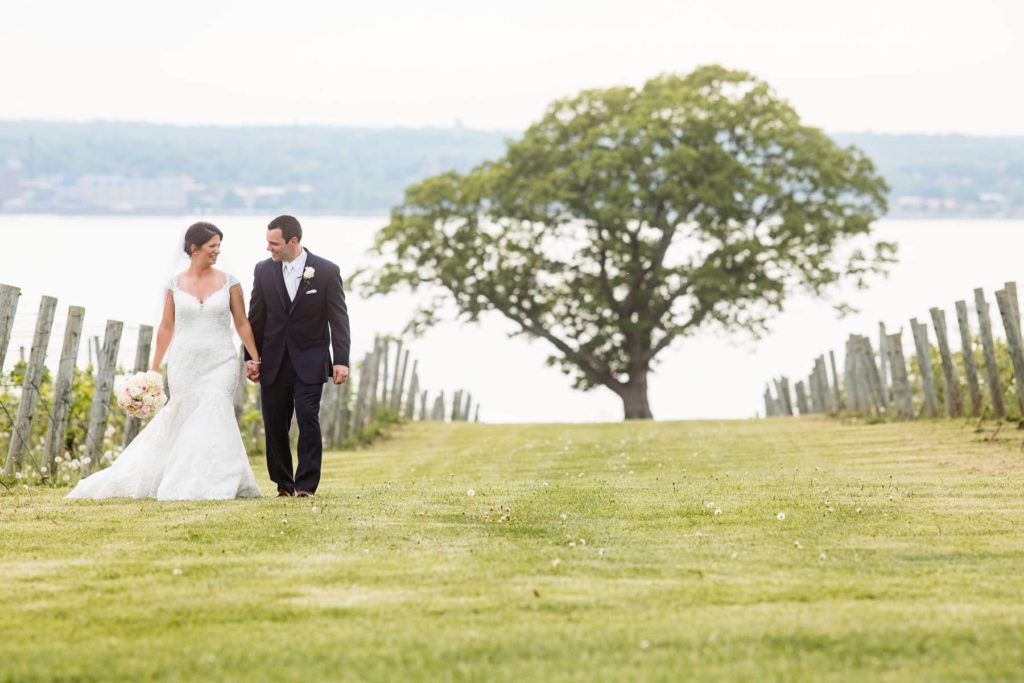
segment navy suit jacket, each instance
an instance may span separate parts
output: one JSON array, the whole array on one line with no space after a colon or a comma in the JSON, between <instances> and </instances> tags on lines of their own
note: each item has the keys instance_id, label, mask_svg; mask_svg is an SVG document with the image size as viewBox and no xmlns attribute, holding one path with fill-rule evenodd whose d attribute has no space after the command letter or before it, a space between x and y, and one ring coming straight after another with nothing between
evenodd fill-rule
<instances>
[{"instance_id":1,"label":"navy suit jacket","mask_svg":"<svg viewBox=\"0 0 1024 683\"><path fill-rule=\"evenodd\" d=\"M286 352L297 377L306 384L323 383L332 375L332 365L349 365L350 329L342 279L337 265L307 251L306 267L315 270L312 279L301 279L294 301L289 301L282 274L282 263L268 259L256 264L248 317L261 358L260 378L261 384L271 384L277 376Z\"/></svg>"}]
</instances>

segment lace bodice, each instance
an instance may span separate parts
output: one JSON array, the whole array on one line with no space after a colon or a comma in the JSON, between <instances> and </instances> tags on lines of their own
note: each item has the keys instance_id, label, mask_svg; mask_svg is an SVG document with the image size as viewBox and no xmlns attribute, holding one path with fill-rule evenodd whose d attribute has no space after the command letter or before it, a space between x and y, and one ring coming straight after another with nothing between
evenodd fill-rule
<instances>
[{"instance_id":1,"label":"lace bodice","mask_svg":"<svg viewBox=\"0 0 1024 683\"><path fill-rule=\"evenodd\" d=\"M181 288L178 283L180 276L176 276L168 284L168 289L172 290L175 309L175 329L172 344L179 346L190 346L230 343L232 336L230 305L230 288L239 282L233 275L225 273L226 279L223 286L210 294L202 301L189 292Z\"/></svg>"}]
</instances>

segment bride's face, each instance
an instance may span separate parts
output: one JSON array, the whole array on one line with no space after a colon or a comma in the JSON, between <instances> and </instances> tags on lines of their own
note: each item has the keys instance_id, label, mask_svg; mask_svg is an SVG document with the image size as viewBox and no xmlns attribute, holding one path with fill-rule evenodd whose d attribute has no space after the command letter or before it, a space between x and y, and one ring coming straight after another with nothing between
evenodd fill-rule
<instances>
[{"instance_id":1,"label":"bride's face","mask_svg":"<svg viewBox=\"0 0 1024 683\"><path fill-rule=\"evenodd\" d=\"M211 239L193 252L192 261L200 265L212 266L216 263L220 252L221 238L215 234Z\"/></svg>"}]
</instances>

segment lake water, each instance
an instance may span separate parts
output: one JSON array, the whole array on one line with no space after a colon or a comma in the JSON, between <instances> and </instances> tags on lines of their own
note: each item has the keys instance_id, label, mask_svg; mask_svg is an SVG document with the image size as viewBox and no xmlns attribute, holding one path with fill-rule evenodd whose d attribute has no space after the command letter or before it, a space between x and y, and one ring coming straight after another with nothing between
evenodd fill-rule
<instances>
[{"instance_id":1,"label":"lake water","mask_svg":"<svg viewBox=\"0 0 1024 683\"><path fill-rule=\"evenodd\" d=\"M663 354L649 385L652 410L658 419L743 418L764 410L761 396L766 380L783 373L796 380L811 372L814 357L831 349L841 352L846 336L854 331L877 340L877 323L882 320L892 332L904 327L905 348L909 354L909 318L930 322L929 307L945 307L952 339L958 347L953 303L960 298L972 303L974 287L985 287L995 310L992 292L1006 281L1021 278L1024 249L1024 221L948 220L944 221L881 221L876 235L900 243L900 260L887 279L877 279L868 291L843 291L842 297L862 312L839 321L829 302L796 296L773 324L773 333L760 341L708 331L678 342ZM57 321L48 354L48 366L57 364L68 304L86 307L86 334L102 336L106 318L125 321L121 362L131 365L138 325L158 322L162 280L171 273L176 240L195 217L88 217L0 215L0 282L21 287L22 293L7 368L18 358L18 346L30 347L35 314L42 294L58 297ZM507 337L515 327L496 314L475 325L444 323L409 345L420 364L421 386L431 391L465 389L481 402L481 420L497 422L606 421L622 419L621 401L608 390L574 391L567 376L545 364L547 342ZM385 216L303 218L305 247L341 265L343 274L357 270ZM375 334L399 334L416 306L415 298L407 294L367 300L348 290L355 360L371 348ZM207 217L226 233L219 267L239 277L248 296L254 264L264 257L265 218L250 216ZM80 364L88 357L83 343Z\"/></svg>"}]
</instances>

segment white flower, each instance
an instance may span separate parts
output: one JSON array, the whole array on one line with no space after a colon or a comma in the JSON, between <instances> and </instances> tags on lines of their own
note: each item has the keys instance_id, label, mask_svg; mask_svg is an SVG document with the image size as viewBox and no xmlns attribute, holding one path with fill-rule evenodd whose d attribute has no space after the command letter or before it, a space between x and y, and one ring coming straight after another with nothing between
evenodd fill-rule
<instances>
[{"instance_id":1,"label":"white flower","mask_svg":"<svg viewBox=\"0 0 1024 683\"><path fill-rule=\"evenodd\" d=\"M65 473L62 478L64 482L69 482L70 480L70 475L69 473Z\"/></svg>"},{"instance_id":2,"label":"white flower","mask_svg":"<svg viewBox=\"0 0 1024 683\"><path fill-rule=\"evenodd\" d=\"M467 495L468 497L472 497L475 496L475 490L473 489L468 489L467 491Z\"/></svg>"},{"instance_id":3,"label":"white flower","mask_svg":"<svg viewBox=\"0 0 1024 683\"><path fill-rule=\"evenodd\" d=\"M713 514L717 516L722 514L722 512L721 508L716 508Z\"/></svg>"},{"instance_id":4,"label":"white flower","mask_svg":"<svg viewBox=\"0 0 1024 683\"><path fill-rule=\"evenodd\" d=\"M599 556L604 556L606 551L604 548L599 548L598 551Z\"/></svg>"},{"instance_id":5,"label":"white flower","mask_svg":"<svg viewBox=\"0 0 1024 683\"><path fill-rule=\"evenodd\" d=\"M175 576L180 576L182 575L182 571L181 569L176 567L172 571L172 575Z\"/></svg>"},{"instance_id":6,"label":"white flower","mask_svg":"<svg viewBox=\"0 0 1024 683\"><path fill-rule=\"evenodd\" d=\"M560 519L564 521L568 519L568 515L566 513L562 513L560 517Z\"/></svg>"},{"instance_id":7,"label":"white flower","mask_svg":"<svg viewBox=\"0 0 1024 683\"><path fill-rule=\"evenodd\" d=\"M783 512L778 512L776 516L776 518L780 521L785 521L786 517L785 513Z\"/></svg>"},{"instance_id":8,"label":"white flower","mask_svg":"<svg viewBox=\"0 0 1024 683\"><path fill-rule=\"evenodd\" d=\"M91 458L87 457L83 457L80 464L87 465L91 463Z\"/></svg>"},{"instance_id":9,"label":"white flower","mask_svg":"<svg viewBox=\"0 0 1024 683\"><path fill-rule=\"evenodd\" d=\"M646 650L650 647L650 643L646 640L642 640L639 645L641 649Z\"/></svg>"},{"instance_id":10,"label":"white flower","mask_svg":"<svg viewBox=\"0 0 1024 683\"><path fill-rule=\"evenodd\" d=\"M799 550L800 549L802 549L802 545L800 541L799 540L795 540L794 543L794 547Z\"/></svg>"},{"instance_id":11,"label":"white flower","mask_svg":"<svg viewBox=\"0 0 1024 683\"><path fill-rule=\"evenodd\" d=\"M304 280L309 281L314 277L315 273L315 268L307 266L304 270L302 276Z\"/></svg>"},{"instance_id":12,"label":"white flower","mask_svg":"<svg viewBox=\"0 0 1024 683\"><path fill-rule=\"evenodd\" d=\"M822 562L823 561L827 560L827 555L825 552L821 552L819 556L819 558Z\"/></svg>"},{"instance_id":13,"label":"white flower","mask_svg":"<svg viewBox=\"0 0 1024 683\"><path fill-rule=\"evenodd\" d=\"M561 564L561 560L558 558L554 558L551 563L552 567L556 568Z\"/></svg>"},{"instance_id":14,"label":"white flower","mask_svg":"<svg viewBox=\"0 0 1024 683\"><path fill-rule=\"evenodd\" d=\"M17 480L21 480L23 476L23 474L21 471L17 471L16 473L15 471L15 477Z\"/></svg>"}]
</instances>

